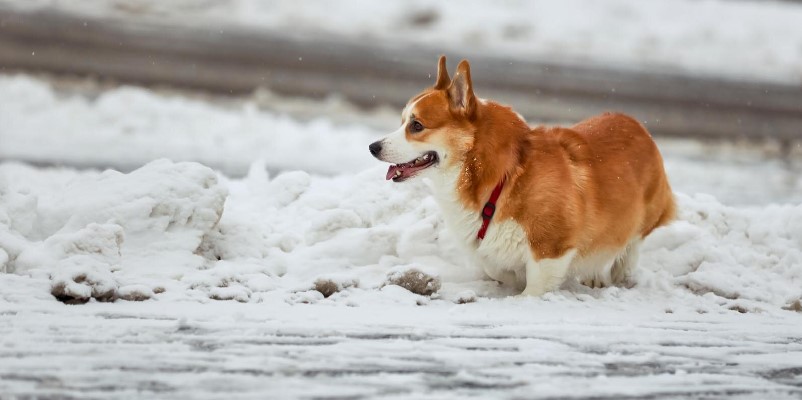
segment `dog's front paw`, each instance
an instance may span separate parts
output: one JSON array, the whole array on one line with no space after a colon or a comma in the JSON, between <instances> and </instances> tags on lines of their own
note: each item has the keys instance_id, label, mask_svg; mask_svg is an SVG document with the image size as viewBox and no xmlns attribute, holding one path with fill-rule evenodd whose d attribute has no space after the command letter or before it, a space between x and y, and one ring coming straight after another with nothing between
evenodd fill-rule
<instances>
[{"instance_id":1,"label":"dog's front paw","mask_svg":"<svg viewBox=\"0 0 802 400\"><path fill-rule=\"evenodd\" d=\"M525 288L522 293L516 296L522 298L534 298L542 296L549 291L545 288L541 287L533 287L530 285Z\"/></svg>"}]
</instances>

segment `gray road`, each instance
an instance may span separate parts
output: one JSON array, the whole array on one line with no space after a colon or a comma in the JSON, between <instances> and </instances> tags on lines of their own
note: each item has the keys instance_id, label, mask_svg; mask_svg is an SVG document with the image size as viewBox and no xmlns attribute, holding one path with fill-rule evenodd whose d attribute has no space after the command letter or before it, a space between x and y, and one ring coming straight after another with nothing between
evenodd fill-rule
<instances>
[{"instance_id":1,"label":"gray road","mask_svg":"<svg viewBox=\"0 0 802 400\"><path fill-rule=\"evenodd\" d=\"M209 27L135 19L103 19L54 11L21 11L0 7L0 71L44 71L62 74L93 76L103 80L184 87L230 94L249 93L261 86L283 94L318 97L337 93L355 104L368 107L384 104L399 106L424 86L430 85L437 55L444 52L452 59L452 68L461 57L471 59L477 91L484 96L499 99L514 106L528 118L540 121L572 121L607 110L625 111L645 122L657 134L706 138L725 137L799 139L802 135L802 87L755 82L739 82L660 71L619 70L596 66L481 54L465 49L430 48L395 43L357 42L337 38L273 32L235 27Z\"/></svg>"}]
</instances>

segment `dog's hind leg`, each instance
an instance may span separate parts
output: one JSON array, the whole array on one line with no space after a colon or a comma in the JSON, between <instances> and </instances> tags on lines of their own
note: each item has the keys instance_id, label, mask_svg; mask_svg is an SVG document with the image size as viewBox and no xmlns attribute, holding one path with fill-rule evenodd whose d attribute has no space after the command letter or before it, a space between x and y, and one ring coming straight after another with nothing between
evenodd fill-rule
<instances>
[{"instance_id":1,"label":"dog's hind leg","mask_svg":"<svg viewBox=\"0 0 802 400\"><path fill-rule=\"evenodd\" d=\"M630 279L632 270L636 267L639 259L639 251L642 239L638 237L631 240L625 249L614 262L611 271L611 280L613 285L625 285Z\"/></svg>"},{"instance_id":2,"label":"dog's hind leg","mask_svg":"<svg viewBox=\"0 0 802 400\"><path fill-rule=\"evenodd\" d=\"M604 251L591 254L587 254L583 257L577 257L572 266L575 275L583 285L593 288L603 288L609 286L611 283L610 273L613 265L618 256L615 252L608 252Z\"/></svg>"}]
</instances>

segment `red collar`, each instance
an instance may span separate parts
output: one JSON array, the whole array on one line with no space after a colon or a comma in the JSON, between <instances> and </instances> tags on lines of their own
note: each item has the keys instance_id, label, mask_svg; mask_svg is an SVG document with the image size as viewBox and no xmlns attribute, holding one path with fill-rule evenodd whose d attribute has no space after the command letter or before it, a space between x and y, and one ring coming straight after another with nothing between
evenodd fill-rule
<instances>
[{"instance_id":1,"label":"red collar","mask_svg":"<svg viewBox=\"0 0 802 400\"><path fill-rule=\"evenodd\" d=\"M483 241L490 222L495 212L496 208L496 203L504 186L505 182L505 178L501 178L503 179L497 184L492 193L489 200L484 206L482 210L481 214L483 221L480 229L478 233L478 239Z\"/></svg>"}]
</instances>

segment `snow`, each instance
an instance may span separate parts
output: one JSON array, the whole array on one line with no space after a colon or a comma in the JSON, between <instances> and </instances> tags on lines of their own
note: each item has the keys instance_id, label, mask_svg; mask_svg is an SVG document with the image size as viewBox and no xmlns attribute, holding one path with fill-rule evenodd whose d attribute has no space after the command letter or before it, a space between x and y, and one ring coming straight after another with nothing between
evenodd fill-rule
<instances>
[{"instance_id":1,"label":"snow","mask_svg":"<svg viewBox=\"0 0 802 400\"><path fill-rule=\"evenodd\" d=\"M707 196L680 196L680 221L656 232L645 242L634 288L590 289L574 283L541 299L519 299L468 265L444 226L427 188L420 183L396 184L382 181L383 168L375 167L353 176L321 177L294 171L270 178L260 164L243 180L218 179L202 165L161 160L127 174L38 169L8 163L0 165L0 175L6 179L1 203L0 247L8 249L13 273L0 275L0 351L5 361L0 367L0 391L9 395L116 396L214 397L220 393L243 398L335 396L417 398L599 396L700 395L796 398L802 357L802 329L798 313L784 310L802 294L802 205L755 208L730 208ZM109 300L108 290L116 291L114 303L91 302L79 308L62 305L48 294L58 286L74 298ZM415 294L395 284L405 275L419 276L439 290L431 296ZM337 288L327 296L313 289L328 281ZM219 224L215 225L225 192L229 192ZM57 208L47 199L64 196Z\"/></svg>"},{"instance_id":2,"label":"snow","mask_svg":"<svg viewBox=\"0 0 802 400\"><path fill-rule=\"evenodd\" d=\"M68 165L129 171L158 158L198 162L231 176L245 176L254 161L262 160L271 173L297 169L320 175L354 174L376 165L366 146L397 127L399 111L381 111L365 116L339 101L306 102L303 114L292 110L286 105L298 103L297 99L279 98L263 93L236 103L218 103L172 94L155 93L142 88L124 86L86 95L80 90L56 89L47 81L24 75L0 75L0 158L28 161L45 165ZM743 145L707 144L691 141L660 139L660 145L674 189L688 194L709 193L729 205L753 205L771 203L802 203L802 142L761 146L749 142ZM284 113L273 112L274 106L283 107Z\"/></svg>"},{"instance_id":3,"label":"snow","mask_svg":"<svg viewBox=\"0 0 802 400\"><path fill-rule=\"evenodd\" d=\"M373 40L421 44L440 49L463 49L506 56L513 54L523 58L613 65L617 67L679 71L732 78L802 84L802 7L794 2L713 0L655 0L645 1L611 0L601 1L587 0L539 1L511 0L500 2L477 0L460 1L459 6L432 0L414 0L385 2L354 0L335 2L320 0L299 2L295 1L223 0L214 2L139 0L86 0L81 2L58 0L2 0L0 4L29 8L54 7L85 15L177 21L198 26L212 26L224 30L230 26L244 26L261 30L337 36L353 40Z\"/></svg>"},{"instance_id":4,"label":"snow","mask_svg":"<svg viewBox=\"0 0 802 400\"><path fill-rule=\"evenodd\" d=\"M329 280L337 289L324 302L357 306L364 301L419 301L419 296L390 289L385 297L382 289L392 283L425 295L435 291L442 301L456 301L467 290L483 297L505 297L511 289L495 286L470 264L443 223L437 206L424 183L396 184L382 180L382 165L351 175L323 177L296 171L270 178L263 165L256 164L246 178L232 181L199 164L156 160L126 175L115 171L65 173L9 164L0 165L0 174L6 182L2 194L0 242L7 253L5 267L18 274L49 278L84 300L97 285L104 294L110 286L138 285L126 290L174 300L234 299L244 302L296 302L299 292L312 291L319 280ZM636 291L673 298L678 292L716 296L710 307L739 308L753 312L779 309L802 297L802 205L732 208L707 195L686 196L679 193L680 219L668 228L657 231L644 243ZM319 302L325 299L306 296L305 302ZM696 302L677 306L699 308Z\"/></svg>"},{"instance_id":5,"label":"snow","mask_svg":"<svg viewBox=\"0 0 802 400\"><path fill-rule=\"evenodd\" d=\"M678 222L654 232L644 243L633 287L592 289L573 282L539 299L526 299L488 279L464 257L424 182L385 182L385 166L371 160L366 147L380 132L356 123L333 123L326 115L309 122L263 110L249 102L233 107L130 88L111 89L94 98L55 90L43 81L23 76L1 76L0 87L0 157L33 159L44 163L111 164L121 159L138 167L126 172L35 167L10 161L0 163L0 271L0 318L0 394L20 397L139 398L268 398L555 398L689 397L798 398L802 393L802 317L797 311L802 291L802 186L794 160L770 160L762 152L668 141L660 142L680 207ZM244 172L235 178L219 171L220 165Z\"/></svg>"},{"instance_id":6,"label":"snow","mask_svg":"<svg viewBox=\"0 0 802 400\"><path fill-rule=\"evenodd\" d=\"M0 317L14 324L0 324L1 341L17 345L5 348L0 387L6 395L33 393L90 398L114 397L193 398L313 398L506 398L601 397L648 396L657 392L659 397L748 397L790 399L800 395L791 368L799 366L800 344L787 340L799 336L798 322L756 314L665 314L656 307L610 309L593 300L574 306L562 301L520 302L506 299L455 306L408 306L322 307L314 305L235 305L221 301L198 308L153 302L101 304L50 311L47 328L41 325L42 305L30 303Z\"/></svg>"},{"instance_id":7,"label":"snow","mask_svg":"<svg viewBox=\"0 0 802 400\"><path fill-rule=\"evenodd\" d=\"M361 127L336 128L329 120L319 119L302 124L288 117L260 112L254 101L234 110L208 104L202 101L166 96L157 96L142 88L127 87L111 90L91 99L79 95L61 96L46 83L23 76L12 77L0 76L0 96L3 106L0 110L0 157L19 158L36 162L54 161L74 165L102 166L109 165L129 169L160 157L199 161L236 174L243 174L252 160L260 158L269 159L274 169L299 168L312 172L327 172L326 166L336 162L343 171L357 170L370 164L370 155L360 149L361 157L345 158L327 150L337 147L343 139L348 143L367 143L373 132ZM317 157L299 157L298 149L303 149ZM325 136L310 134L322 131L332 133Z\"/></svg>"}]
</instances>

